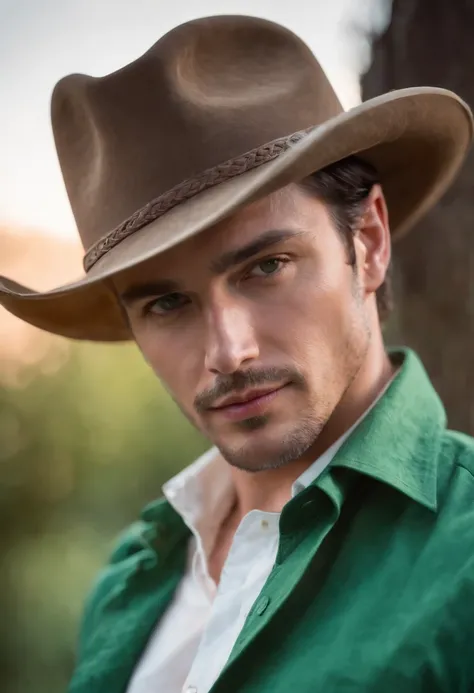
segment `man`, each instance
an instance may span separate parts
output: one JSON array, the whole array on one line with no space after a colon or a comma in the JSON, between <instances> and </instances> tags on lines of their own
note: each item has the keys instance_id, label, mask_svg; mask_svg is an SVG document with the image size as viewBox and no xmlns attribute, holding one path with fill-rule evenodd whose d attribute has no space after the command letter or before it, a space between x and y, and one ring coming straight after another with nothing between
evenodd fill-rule
<instances>
[{"instance_id":1,"label":"man","mask_svg":"<svg viewBox=\"0 0 474 693\"><path fill-rule=\"evenodd\" d=\"M474 446L471 438L446 430L444 411L416 355L407 349L386 353L380 327L389 305L390 241L403 233L441 196L459 169L470 144L472 125L470 110L452 93L427 87L388 94L344 113L324 73L305 45L284 27L249 17L215 17L190 22L168 33L139 60L104 78L71 75L60 82L52 97L52 120L59 160L84 246L86 275L78 282L41 294L2 278L0 300L9 310L38 327L75 338L112 341L132 338L183 412L213 443L208 453L164 486L164 499L153 502L122 538L91 593L86 608L71 693L227 693L345 691L426 693L474 691L474 667L469 647L474 635Z\"/></svg>"}]
</instances>

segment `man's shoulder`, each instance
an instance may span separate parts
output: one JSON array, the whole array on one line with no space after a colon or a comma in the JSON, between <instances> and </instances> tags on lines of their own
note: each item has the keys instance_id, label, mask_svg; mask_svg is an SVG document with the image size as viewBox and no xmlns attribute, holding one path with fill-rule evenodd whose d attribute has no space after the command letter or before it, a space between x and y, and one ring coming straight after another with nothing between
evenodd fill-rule
<instances>
[{"instance_id":1,"label":"man's shoulder","mask_svg":"<svg viewBox=\"0 0 474 693\"><path fill-rule=\"evenodd\" d=\"M151 523L140 519L126 527L118 536L114 542L105 565L96 576L92 584L86 599L81 630L81 641L84 635L92 630L97 614L102 608L117 592L121 587L129 574L133 572L140 559L140 554L143 547L143 539L151 528Z\"/></svg>"},{"instance_id":2,"label":"man's shoulder","mask_svg":"<svg viewBox=\"0 0 474 693\"><path fill-rule=\"evenodd\" d=\"M157 554L157 538L160 533L166 533L170 526L170 514L174 513L166 500L160 499L147 505L141 514L140 518L129 525L118 535L112 545L107 562L96 577L87 596L83 616L80 638L81 643L94 628L96 621L107 604L124 589L130 576L136 572L143 562L150 561L155 562Z\"/></svg>"},{"instance_id":3,"label":"man's shoulder","mask_svg":"<svg viewBox=\"0 0 474 693\"><path fill-rule=\"evenodd\" d=\"M168 502L163 497L148 504L142 511L139 518L121 531L113 542L106 565L98 575L93 591L99 596L102 592L109 593L109 582L117 580L134 568L135 564L141 560L144 552L154 550L155 541L159 532L165 527L169 527L170 515L175 514Z\"/></svg>"}]
</instances>

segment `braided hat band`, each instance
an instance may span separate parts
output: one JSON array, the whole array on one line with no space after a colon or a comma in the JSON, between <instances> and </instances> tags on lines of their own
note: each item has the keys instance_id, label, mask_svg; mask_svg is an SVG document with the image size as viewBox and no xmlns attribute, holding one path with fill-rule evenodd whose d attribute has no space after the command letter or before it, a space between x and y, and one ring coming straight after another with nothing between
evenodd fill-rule
<instances>
[{"instance_id":1,"label":"braided hat band","mask_svg":"<svg viewBox=\"0 0 474 693\"><path fill-rule=\"evenodd\" d=\"M122 241L181 203L208 189L258 167L276 158L282 153L301 140L311 129L294 133L258 147L244 154L208 169L194 177L182 182L145 205L93 245L85 254L83 264L86 272L90 270L96 262Z\"/></svg>"}]
</instances>

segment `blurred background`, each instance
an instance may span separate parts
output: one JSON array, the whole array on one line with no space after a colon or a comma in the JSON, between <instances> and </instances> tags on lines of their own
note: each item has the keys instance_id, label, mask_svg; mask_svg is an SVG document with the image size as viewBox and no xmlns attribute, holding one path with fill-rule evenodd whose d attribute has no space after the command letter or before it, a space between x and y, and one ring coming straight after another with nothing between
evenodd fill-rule
<instances>
[{"instance_id":1,"label":"blurred background","mask_svg":"<svg viewBox=\"0 0 474 693\"><path fill-rule=\"evenodd\" d=\"M78 624L85 595L118 532L137 516L142 506L159 495L162 483L199 454L207 445L181 416L132 346L110 346L70 343L22 324L0 308L0 690L4 693L58 693L65 690L73 665ZM182 0L178 3L162 3L157 0L67 0L0 0L0 272L38 289L49 288L79 277L82 257L55 154L49 119L49 99L56 80L73 71L100 76L132 61L174 25L199 16L228 13L253 14L278 21L297 32L312 48L330 77L346 109L387 90L428 84L453 89L474 107L472 45L474 14L473 0L290 0ZM455 186L416 231L394 247L396 310L386 332L387 342L408 344L418 351L447 407L450 426L474 434L474 240L472 225L474 198L474 162L471 156Z\"/></svg>"}]
</instances>

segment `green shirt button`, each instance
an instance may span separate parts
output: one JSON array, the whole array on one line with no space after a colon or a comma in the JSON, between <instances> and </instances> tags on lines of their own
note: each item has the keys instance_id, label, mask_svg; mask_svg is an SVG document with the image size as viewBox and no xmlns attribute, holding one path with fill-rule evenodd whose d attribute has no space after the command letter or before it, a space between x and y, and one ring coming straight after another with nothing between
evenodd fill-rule
<instances>
[{"instance_id":1,"label":"green shirt button","mask_svg":"<svg viewBox=\"0 0 474 693\"><path fill-rule=\"evenodd\" d=\"M259 601L257 605L256 610L257 615L262 615L265 611L269 605L270 601L269 597L265 596L264 595Z\"/></svg>"}]
</instances>

